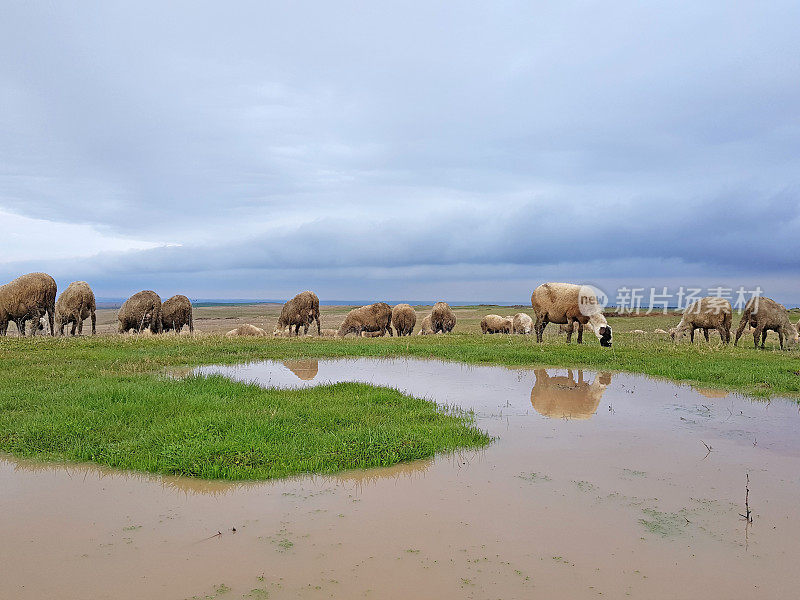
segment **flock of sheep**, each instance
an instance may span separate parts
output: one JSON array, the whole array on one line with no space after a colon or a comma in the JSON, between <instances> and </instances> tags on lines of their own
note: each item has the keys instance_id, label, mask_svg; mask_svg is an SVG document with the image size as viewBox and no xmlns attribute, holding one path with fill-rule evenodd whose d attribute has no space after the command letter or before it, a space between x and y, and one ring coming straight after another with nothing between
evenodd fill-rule
<instances>
[{"instance_id":1,"label":"flock of sheep","mask_svg":"<svg viewBox=\"0 0 800 600\"><path fill-rule=\"evenodd\" d=\"M84 320L91 319L92 335L96 328L96 302L90 286L84 281L72 282L56 301L57 287L53 278L45 273L29 273L0 287L0 335L5 335L10 321L15 322L21 335L26 334L26 322L32 322L32 334L43 327L40 320L47 315L51 335L64 335L64 326L72 324L71 335L81 334ZM548 323L559 324L569 343L577 325L577 342L581 344L584 327L588 327L605 347L612 346L612 331L593 293L587 294L586 286L564 283L545 283L536 288L530 298L536 321L522 311L511 317L490 314L482 318L480 326L484 334L503 333L536 334L537 342L542 342L544 330ZM343 337L351 333L360 336L405 335L413 334L417 319L415 312L409 304L399 304L393 307L381 302L350 310L338 330L321 328L319 298L312 291L304 291L284 304L273 335L299 335L300 327L306 335L310 326L316 322L317 335ZM163 302L155 292L146 290L135 294L123 303L117 314L119 333L149 329L154 335L170 329L180 333L184 326L193 332L192 304L185 295L176 295ZM735 345L747 326L754 329L754 345L764 347L768 330L777 332L781 347L800 343L800 323L792 325L785 307L768 298L756 296L747 303L736 333ZM679 324L668 332L676 342L688 335L693 343L695 330L701 329L708 341L710 330L716 330L725 344L731 339L732 307L726 299L706 296L687 307ZM423 318L418 335L452 332L457 318L447 303L437 301L429 315ZM243 325L225 334L229 336L266 336L265 330L251 325Z\"/></svg>"}]
</instances>

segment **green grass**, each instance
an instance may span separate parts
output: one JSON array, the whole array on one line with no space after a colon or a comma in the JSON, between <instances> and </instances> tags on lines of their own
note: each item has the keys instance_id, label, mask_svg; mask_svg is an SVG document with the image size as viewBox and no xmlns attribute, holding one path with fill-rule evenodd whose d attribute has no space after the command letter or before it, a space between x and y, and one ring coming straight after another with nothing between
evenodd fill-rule
<instances>
[{"instance_id":1,"label":"green grass","mask_svg":"<svg viewBox=\"0 0 800 600\"><path fill-rule=\"evenodd\" d=\"M633 328L654 329L649 317L610 319L615 331L615 346L603 350L591 334L581 347L552 335L542 344L536 344L527 336L483 336L470 333L406 338L334 339L227 338L216 336L109 337L0 339L0 450L19 456L91 462L149 472L235 480L272 478L304 473L330 473L346 469L390 465L464 447L480 447L491 440L472 423L470 415L441 412L433 404L387 389L352 383L301 390L267 390L217 377L174 380L165 375L167 369L214 363L229 364L264 359L408 356L511 366L565 366L639 373L711 387L735 390L758 396L780 395L800 397L799 352L755 351L745 338L738 348L719 346L718 339L674 345L664 336L631 334Z\"/></svg>"}]
</instances>

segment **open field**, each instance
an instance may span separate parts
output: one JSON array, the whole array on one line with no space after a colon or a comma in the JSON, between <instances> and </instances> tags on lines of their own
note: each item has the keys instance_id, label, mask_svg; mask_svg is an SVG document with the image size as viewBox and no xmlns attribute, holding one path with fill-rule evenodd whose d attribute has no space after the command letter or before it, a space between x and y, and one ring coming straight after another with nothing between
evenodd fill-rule
<instances>
[{"instance_id":1,"label":"open field","mask_svg":"<svg viewBox=\"0 0 800 600\"><path fill-rule=\"evenodd\" d=\"M551 324L544 344L535 344L530 336L504 335L485 336L473 333L481 316L489 312L512 315L518 308L468 307L456 309L459 320L455 334L398 338L227 338L207 332L227 330L233 323L250 322L269 327L276 314L275 306L198 308L195 336L167 334L158 337L105 335L77 338L3 338L0 343L0 450L20 456L86 461L158 473L177 473L209 478L244 479L277 477L304 472L330 472L354 467L383 466L465 446L480 446L489 440L472 426L468 415L438 413L431 404L388 390L350 383L301 391L267 390L214 377L173 380L167 371L207 364L232 364L264 359L407 356L510 366L567 366L645 374L702 386L735 390L762 397L773 395L800 397L800 374L797 351L778 351L773 337L767 351L754 350L745 337L738 348L721 346L718 338L674 345L666 335L629 333L635 329L666 328L676 322L676 316L620 317L609 319L616 335L613 349L602 349L592 334L583 345L567 344ZM347 310L341 307L324 307L323 325L336 326Z\"/></svg>"}]
</instances>

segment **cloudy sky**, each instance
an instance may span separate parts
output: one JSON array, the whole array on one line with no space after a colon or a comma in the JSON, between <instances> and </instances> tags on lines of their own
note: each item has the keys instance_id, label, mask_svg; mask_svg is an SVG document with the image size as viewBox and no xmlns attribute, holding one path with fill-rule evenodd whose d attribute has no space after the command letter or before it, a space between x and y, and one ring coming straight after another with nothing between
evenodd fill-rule
<instances>
[{"instance_id":1,"label":"cloudy sky","mask_svg":"<svg viewBox=\"0 0 800 600\"><path fill-rule=\"evenodd\" d=\"M63 289L73 279L87 279L99 297L123 297L144 288L202 298L286 298L303 289L316 290L322 299L446 300L527 302L534 286L547 280L591 282L611 291L621 285L760 285L769 296L800 305L800 4L796 2L427 2L28 2L0 0L0 257L0 282L34 270L51 272Z\"/></svg>"}]
</instances>

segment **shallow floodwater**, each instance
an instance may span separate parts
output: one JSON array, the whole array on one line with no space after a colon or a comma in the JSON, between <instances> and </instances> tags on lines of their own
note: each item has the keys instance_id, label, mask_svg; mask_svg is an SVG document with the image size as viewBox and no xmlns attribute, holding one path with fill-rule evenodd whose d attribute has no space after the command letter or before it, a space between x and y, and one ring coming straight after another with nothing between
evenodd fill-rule
<instances>
[{"instance_id":1,"label":"shallow floodwater","mask_svg":"<svg viewBox=\"0 0 800 600\"><path fill-rule=\"evenodd\" d=\"M489 448L386 468L264 483L232 484L131 474L89 466L43 464L0 457L0 598L305 598L657 598L794 598L800 585L800 415L796 402L775 399L768 402L636 376L560 369L515 370L430 361L357 359L268 362L231 367L203 367L195 370L273 386L306 386L338 381L360 381L395 387L411 394L474 410L477 424L498 438ZM753 525L744 522L745 474L749 474Z\"/></svg>"}]
</instances>

